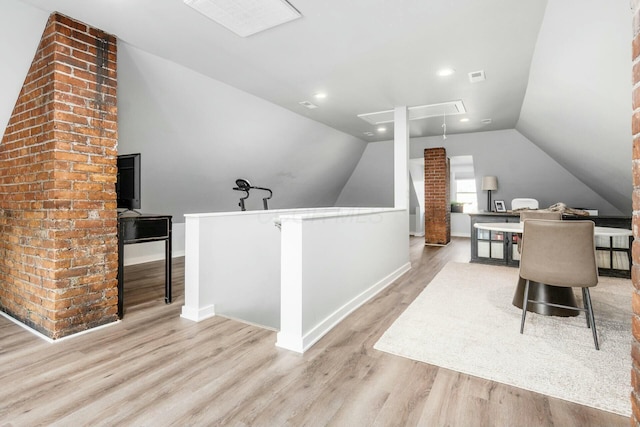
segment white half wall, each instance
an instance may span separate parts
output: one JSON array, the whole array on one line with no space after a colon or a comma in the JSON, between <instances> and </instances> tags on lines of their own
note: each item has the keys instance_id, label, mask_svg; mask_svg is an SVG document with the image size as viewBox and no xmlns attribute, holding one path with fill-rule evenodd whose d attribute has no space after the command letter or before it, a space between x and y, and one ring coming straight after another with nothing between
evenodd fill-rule
<instances>
[{"instance_id":1,"label":"white half wall","mask_svg":"<svg viewBox=\"0 0 640 427\"><path fill-rule=\"evenodd\" d=\"M355 214L286 215L281 217L282 227L282 278L280 331L277 336L277 346L301 353L309 348L344 318L410 269L409 254L408 216L406 209L372 209L369 213L363 212Z\"/></svg>"},{"instance_id":2,"label":"white half wall","mask_svg":"<svg viewBox=\"0 0 640 427\"><path fill-rule=\"evenodd\" d=\"M273 329L280 329L280 231L273 221L290 210L271 210L202 214L185 214L185 303L182 310L182 317L195 321L199 321L216 314Z\"/></svg>"},{"instance_id":3,"label":"white half wall","mask_svg":"<svg viewBox=\"0 0 640 427\"><path fill-rule=\"evenodd\" d=\"M195 214L185 214L185 304L182 310L182 316L191 320L199 321L216 314L273 329L280 329L281 233L275 222L282 215L291 214L339 212L339 208L315 208L307 209L256 211Z\"/></svg>"},{"instance_id":4,"label":"white half wall","mask_svg":"<svg viewBox=\"0 0 640 427\"><path fill-rule=\"evenodd\" d=\"M219 315L280 331L277 346L303 353L347 315L374 296L410 268L409 255L408 216L406 210L387 208L327 208L202 214L186 214L185 245L185 303L182 309L182 317L196 321Z\"/></svg>"}]
</instances>

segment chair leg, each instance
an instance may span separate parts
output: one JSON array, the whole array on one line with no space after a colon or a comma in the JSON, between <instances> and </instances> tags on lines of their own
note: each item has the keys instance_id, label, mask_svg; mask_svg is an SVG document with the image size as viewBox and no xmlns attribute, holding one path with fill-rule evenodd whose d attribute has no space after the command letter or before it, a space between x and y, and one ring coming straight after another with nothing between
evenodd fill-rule
<instances>
[{"instance_id":1,"label":"chair leg","mask_svg":"<svg viewBox=\"0 0 640 427\"><path fill-rule=\"evenodd\" d=\"M587 312L591 326L595 346L596 350L599 350L599 346L597 336L595 320L591 301L589 289L587 288L583 288L585 295L585 300L586 304Z\"/></svg>"},{"instance_id":2,"label":"chair leg","mask_svg":"<svg viewBox=\"0 0 640 427\"><path fill-rule=\"evenodd\" d=\"M591 328L591 325L589 313L587 303L586 288L581 288L583 301L583 305L585 310L587 328Z\"/></svg>"},{"instance_id":3,"label":"chair leg","mask_svg":"<svg viewBox=\"0 0 640 427\"><path fill-rule=\"evenodd\" d=\"M523 334L523 332L525 321L528 303L528 298L529 286L530 282L527 278L526 282L525 287L522 312L521 324L520 333Z\"/></svg>"}]
</instances>

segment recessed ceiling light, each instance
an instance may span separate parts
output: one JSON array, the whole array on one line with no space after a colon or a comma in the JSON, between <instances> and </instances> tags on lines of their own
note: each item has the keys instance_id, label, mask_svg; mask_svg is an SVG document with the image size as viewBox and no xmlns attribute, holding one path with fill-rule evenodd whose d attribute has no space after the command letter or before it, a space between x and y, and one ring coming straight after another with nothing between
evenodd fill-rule
<instances>
[{"instance_id":1,"label":"recessed ceiling light","mask_svg":"<svg viewBox=\"0 0 640 427\"><path fill-rule=\"evenodd\" d=\"M445 68L438 71L438 76L443 77L449 76L455 73L455 70L451 68Z\"/></svg>"},{"instance_id":2,"label":"recessed ceiling light","mask_svg":"<svg viewBox=\"0 0 640 427\"><path fill-rule=\"evenodd\" d=\"M374 133L370 131L366 131L362 133L364 133L364 135L369 136L374 136Z\"/></svg>"},{"instance_id":3,"label":"recessed ceiling light","mask_svg":"<svg viewBox=\"0 0 640 427\"><path fill-rule=\"evenodd\" d=\"M199 12L242 37L246 37L259 32L296 19L302 16L294 7L285 0L183 0L185 4L193 8Z\"/></svg>"},{"instance_id":4,"label":"recessed ceiling light","mask_svg":"<svg viewBox=\"0 0 640 427\"><path fill-rule=\"evenodd\" d=\"M383 126L380 127L379 128L378 126L377 131L381 133L386 132L387 128Z\"/></svg>"},{"instance_id":5,"label":"recessed ceiling light","mask_svg":"<svg viewBox=\"0 0 640 427\"><path fill-rule=\"evenodd\" d=\"M460 122L469 122L470 119L468 118L464 118L460 119Z\"/></svg>"},{"instance_id":6,"label":"recessed ceiling light","mask_svg":"<svg viewBox=\"0 0 640 427\"><path fill-rule=\"evenodd\" d=\"M317 99L325 99L327 96L327 94L323 92L319 92L312 95Z\"/></svg>"}]
</instances>

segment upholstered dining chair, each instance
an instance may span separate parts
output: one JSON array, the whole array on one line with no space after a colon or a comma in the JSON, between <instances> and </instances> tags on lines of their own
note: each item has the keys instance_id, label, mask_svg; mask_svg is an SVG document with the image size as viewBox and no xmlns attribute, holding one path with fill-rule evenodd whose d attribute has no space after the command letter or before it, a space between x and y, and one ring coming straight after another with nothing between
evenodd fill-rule
<instances>
[{"instance_id":1,"label":"upholstered dining chair","mask_svg":"<svg viewBox=\"0 0 640 427\"><path fill-rule=\"evenodd\" d=\"M562 220L562 213L556 211L534 210L524 210L519 212L520 222L522 222L528 219L537 219L558 220Z\"/></svg>"},{"instance_id":2,"label":"upholstered dining chair","mask_svg":"<svg viewBox=\"0 0 640 427\"><path fill-rule=\"evenodd\" d=\"M520 223L528 219L537 219L558 220L562 220L562 212L551 211L535 210L528 211L524 210L520 212ZM522 242L522 234L518 234L514 237L517 243L517 249L519 253L521 252Z\"/></svg>"},{"instance_id":3,"label":"upholstered dining chair","mask_svg":"<svg viewBox=\"0 0 640 427\"><path fill-rule=\"evenodd\" d=\"M595 250L594 221L561 221L529 219L524 222L522 249L519 272L520 277L526 281L524 295L520 333L523 333L528 304L533 303L586 312L587 327L591 328L596 351L599 349L595 320L589 292L589 288L598 285L598 275ZM558 287L580 287L582 291L583 302L584 308L557 304L550 301L534 300L529 300L529 290L530 282L537 282Z\"/></svg>"}]
</instances>

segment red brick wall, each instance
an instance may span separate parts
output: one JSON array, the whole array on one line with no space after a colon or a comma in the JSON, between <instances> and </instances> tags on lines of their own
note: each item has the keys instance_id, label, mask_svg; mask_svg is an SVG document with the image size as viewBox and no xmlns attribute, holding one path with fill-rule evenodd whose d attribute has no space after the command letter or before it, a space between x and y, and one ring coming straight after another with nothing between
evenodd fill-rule
<instances>
[{"instance_id":1,"label":"red brick wall","mask_svg":"<svg viewBox=\"0 0 640 427\"><path fill-rule=\"evenodd\" d=\"M117 320L117 215L115 198L117 127L116 92L116 38L58 14L51 14L0 145L0 309L53 339Z\"/></svg>"},{"instance_id":2,"label":"red brick wall","mask_svg":"<svg viewBox=\"0 0 640 427\"><path fill-rule=\"evenodd\" d=\"M424 150L425 165L425 244L433 244L444 245L450 243L450 193L449 170L449 160L446 155L446 150L443 148L433 148Z\"/></svg>"},{"instance_id":3,"label":"red brick wall","mask_svg":"<svg viewBox=\"0 0 640 427\"><path fill-rule=\"evenodd\" d=\"M632 356L633 360L631 374L632 393L631 397L632 413L631 425L640 427L640 242L638 238L640 234L640 6L640 1L634 0L632 4L633 8L633 31L632 52L633 63L632 74L633 87L632 98L633 113L632 120L633 148L632 153L633 161L632 165L633 177L633 231L634 235L633 250L632 282L635 288L632 298L632 305L634 313L632 320L632 333L634 338L632 346Z\"/></svg>"}]
</instances>

